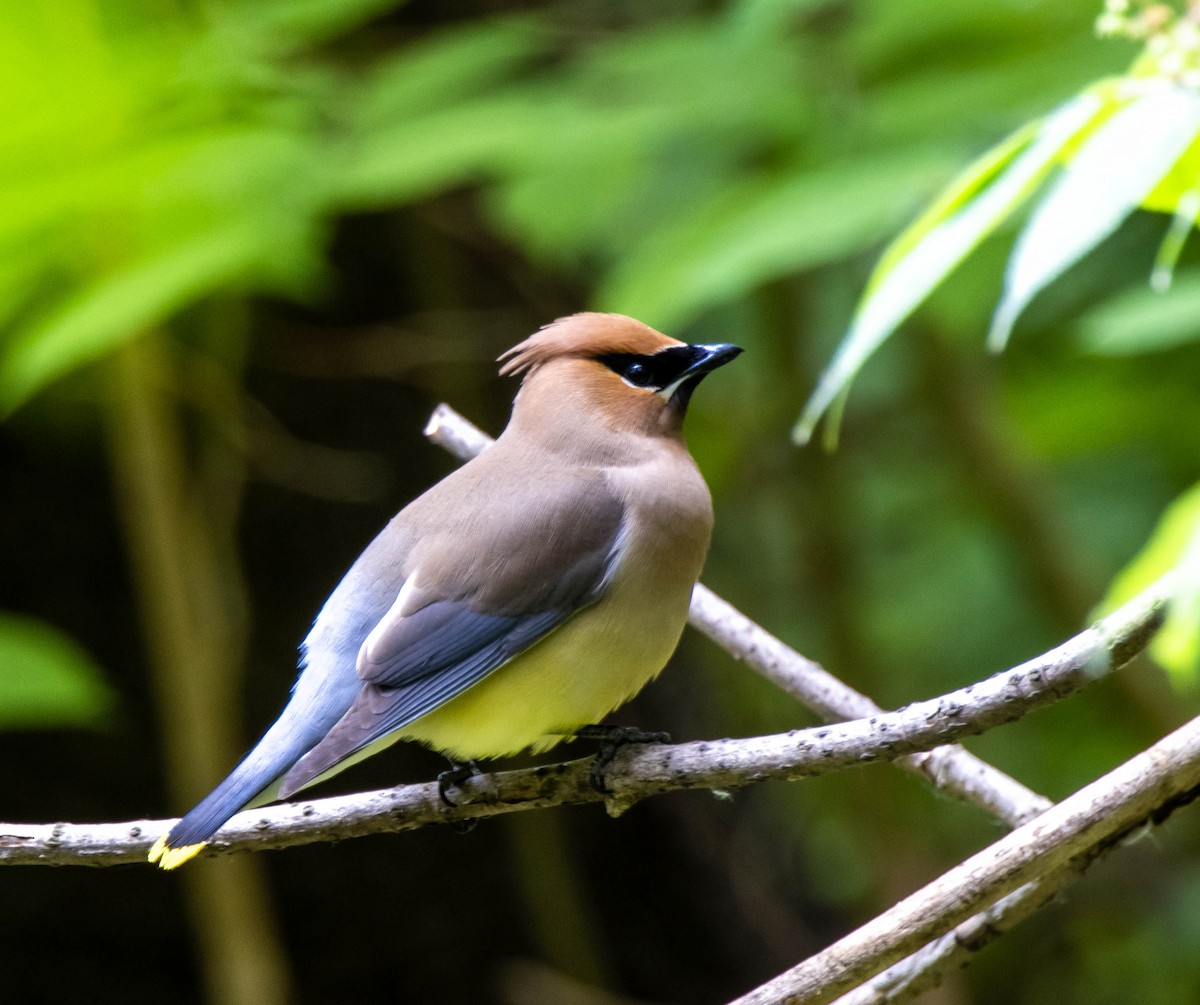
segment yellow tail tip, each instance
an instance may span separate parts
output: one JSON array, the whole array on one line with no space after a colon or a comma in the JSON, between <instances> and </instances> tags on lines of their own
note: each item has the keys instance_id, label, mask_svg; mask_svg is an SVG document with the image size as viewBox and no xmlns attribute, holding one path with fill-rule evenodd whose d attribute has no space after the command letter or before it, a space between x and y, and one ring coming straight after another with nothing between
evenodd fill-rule
<instances>
[{"instance_id":1,"label":"yellow tail tip","mask_svg":"<svg viewBox=\"0 0 1200 1005\"><path fill-rule=\"evenodd\" d=\"M175 848L169 846L165 835L157 840L150 850L148 857L149 863L157 863L161 869L170 871L177 868L193 858L206 846L206 842L202 842Z\"/></svg>"}]
</instances>

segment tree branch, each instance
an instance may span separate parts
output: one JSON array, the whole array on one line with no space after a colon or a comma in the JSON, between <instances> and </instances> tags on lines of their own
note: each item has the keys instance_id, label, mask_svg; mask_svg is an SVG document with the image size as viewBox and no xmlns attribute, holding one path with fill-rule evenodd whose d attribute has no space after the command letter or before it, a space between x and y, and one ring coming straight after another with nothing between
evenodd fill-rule
<instances>
[{"instance_id":1,"label":"tree branch","mask_svg":"<svg viewBox=\"0 0 1200 1005\"><path fill-rule=\"evenodd\" d=\"M700 583L694 590L689 617L689 624L829 722L871 717L883 711L871 699L847 685L755 623ZM980 807L1012 827L1021 825L1053 804L1049 800L958 746L950 746L901 758L897 764L924 777L941 790ZM470 459L492 443L492 439L445 403L437 405L424 431L428 438L462 460Z\"/></svg>"},{"instance_id":2,"label":"tree branch","mask_svg":"<svg viewBox=\"0 0 1200 1005\"><path fill-rule=\"evenodd\" d=\"M692 598L689 622L727 651L830 722L869 717L881 711L875 703L760 627L704 586L698 583ZM948 934L901 961L840 1001L839 1005L873 1005L907 998L939 983L947 971L964 966L974 953L1044 905L1060 887L1080 876L1081 870L1065 869L1018 890ZM1053 803L960 747L952 745L900 758L894 763L924 777L941 790L981 807L1013 828L1029 822ZM493 440L444 403L436 408L425 430L427 436L463 460L483 451ZM1160 596L1166 597L1167 584L1163 583Z\"/></svg>"},{"instance_id":3,"label":"tree branch","mask_svg":"<svg viewBox=\"0 0 1200 1005\"><path fill-rule=\"evenodd\" d=\"M700 583L694 591L688 622L736 658L748 665L830 723L882 714L883 708L765 630ZM1052 802L958 745L950 745L897 758L896 765L921 776L940 790L980 807L1012 828L1021 825L1051 806Z\"/></svg>"},{"instance_id":4,"label":"tree branch","mask_svg":"<svg viewBox=\"0 0 1200 1005\"><path fill-rule=\"evenodd\" d=\"M890 713L778 735L655 746L630 746L619 752L605 774L610 793L604 797L610 813L617 814L647 796L688 788L731 788L770 778L793 779L931 749L949 740L980 733L1072 693L1131 658L1144 647L1162 619L1166 592L1161 588L1144 593L1100 623L1044 655L984 681ZM239 813L212 841L207 851L260 850L387 832L547 806L598 801L601 797L588 783L589 758L541 767L476 776L461 784L461 806L444 807L433 782ZM173 821L140 821L105 825L0 825L0 864L74 864L107 865L138 860Z\"/></svg>"},{"instance_id":5,"label":"tree branch","mask_svg":"<svg viewBox=\"0 0 1200 1005\"><path fill-rule=\"evenodd\" d=\"M836 943L732 1003L736 1005L822 1005L858 985L983 908L1038 877L1066 868L1112 845L1150 821L1158 824L1177 808L1193 800L1200 789L1200 722L1198 718L967 860Z\"/></svg>"},{"instance_id":6,"label":"tree branch","mask_svg":"<svg viewBox=\"0 0 1200 1005\"><path fill-rule=\"evenodd\" d=\"M837 999L832 1005L888 1005L913 998L940 985L949 972L967 967L978 952L1055 899L1063 888L1080 878L1085 870L1109 852L1116 845L1109 845L1096 850L1094 855L1080 857L1015 890L995 903Z\"/></svg>"}]
</instances>

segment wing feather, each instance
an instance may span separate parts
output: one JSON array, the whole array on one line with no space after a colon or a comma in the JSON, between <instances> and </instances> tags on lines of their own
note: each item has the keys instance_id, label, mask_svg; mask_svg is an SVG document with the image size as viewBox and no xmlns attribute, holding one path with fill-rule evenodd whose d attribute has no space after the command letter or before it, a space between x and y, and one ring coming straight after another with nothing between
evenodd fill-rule
<instances>
[{"instance_id":1,"label":"wing feather","mask_svg":"<svg viewBox=\"0 0 1200 1005\"><path fill-rule=\"evenodd\" d=\"M285 777L280 792L282 798L309 784L366 747L453 699L538 641L601 596L621 553L623 504L602 480L590 480L586 492L558 493L555 513L555 492L542 492L542 518L535 525L523 520L509 526L493 521L483 546L467 554L459 542L462 564L451 567L444 556L456 550L439 541L417 562L397 601L371 632L358 656L358 674L364 683L347 712L328 733ZM481 588L472 588L473 576L463 574L462 565L473 565L487 572Z\"/></svg>"}]
</instances>

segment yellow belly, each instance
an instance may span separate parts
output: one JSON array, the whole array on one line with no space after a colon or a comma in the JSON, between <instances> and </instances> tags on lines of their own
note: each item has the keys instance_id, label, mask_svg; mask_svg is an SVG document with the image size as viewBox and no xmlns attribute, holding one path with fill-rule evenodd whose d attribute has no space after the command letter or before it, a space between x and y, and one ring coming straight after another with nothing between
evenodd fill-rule
<instances>
[{"instance_id":1,"label":"yellow belly","mask_svg":"<svg viewBox=\"0 0 1200 1005\"><path fill-rule=\"evenodd\" d=\"M650 603L638 603L618 589L595 605L580 612L552 634L462 694L403 728L394 738L416 739L459 760L506 756L530 747L536 751L548 749L585 724L597 723L630 698L661 671L676 646L685 624L692 586L682 590L676 586Z\"/></svg>"}]
</instances>

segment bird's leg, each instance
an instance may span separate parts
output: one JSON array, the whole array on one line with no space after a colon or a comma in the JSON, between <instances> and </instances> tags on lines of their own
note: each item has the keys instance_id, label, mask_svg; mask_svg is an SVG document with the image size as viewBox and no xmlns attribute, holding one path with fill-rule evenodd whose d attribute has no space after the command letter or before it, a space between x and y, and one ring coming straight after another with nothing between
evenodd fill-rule
<instances>
[{"instance_id":1,"label":"bird's leg","mask_svg":"<svg viewBox=\"0 0 1200 1005\"><path fill-rule=\"evenodd\" d=\"M622 746L638 743L669 743L671 738L669 733L658 731L646 731L636 727L622 726L590 725L579 728L573 735L577 738L599 740L601 745L590 766L588 775L589 783L594 789L602 794L610 794L604 778L604 772Z\"/></svg>"},{"instance_id":2,"label":"bird's leg","mask_svg":"<svg viewBox=\"0 0 1200 1005\"><path fill-rule=\"evenodd\" d=\"M475 761L471 760L464 763L448 758L451 766L438 774L437 778L439 798L447 806L453 808L459 805L449 797L447 790L451 787L456 787L462 782L472 777L482 773Z\"/></svg>"}]
</instances>

